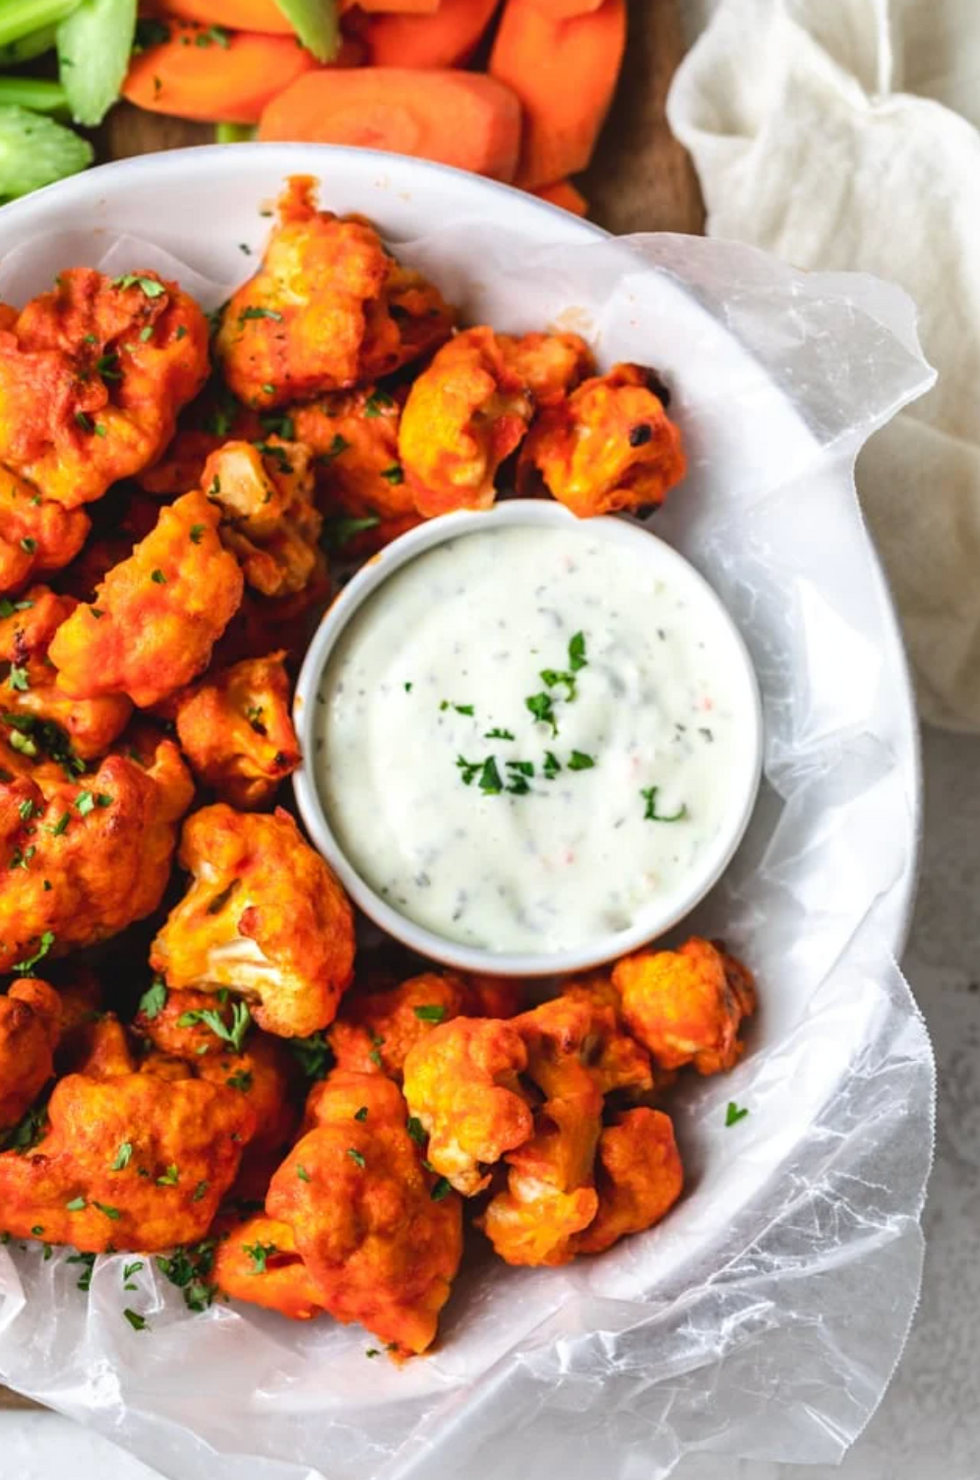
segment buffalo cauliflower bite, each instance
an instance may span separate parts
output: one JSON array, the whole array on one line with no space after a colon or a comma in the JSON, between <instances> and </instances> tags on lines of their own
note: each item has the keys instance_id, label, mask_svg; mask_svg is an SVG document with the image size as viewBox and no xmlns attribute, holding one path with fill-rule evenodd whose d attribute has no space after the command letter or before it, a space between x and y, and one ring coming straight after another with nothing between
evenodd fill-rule
<instances>
[{"instance_id":1,"label":"buffalo cauliflower bite","mask_svg":"<svg viewBox=\"0 0 980 1480\"><path fill-rule=\"evenodd\" d=\"M74 780L48 768L0 784L0 868L6 869L0 900L0 973L12 970L21 962L96 944L157 909L168 881L174 849L176 820L191 798L189 777L172 742L164 741L150 769L127 756L109 755L94 774Z\"/></svg>"},{"instance_id":2,"label":"buffalo cauliflower bite","mask_svg":"<svg viewBox=\"0 0 980 1480\"><path fill-rule=\"evenodd\" d=\"M252 407L283 406L389 373L434 346L451 331L452 314L435 289L416 274L402 268L387 252L373 225L359 218L341 218L316 208L314 180L293 176L279 202L279 220L270 237L259 271L234 294L225 310L216 343L227 383L235 395Z\"/></svg>"},{"instance_id":3,"label":"buffalo cauliflower bite","mask_svg":"<svg viewBox=\"0 0 980 1480\"><path fill-rule=\"evenodd\" d=\"M607 374L586 380L566 397L545 406L535 420L522 449L518 469L518 489L525 494L536 493L541 485L579 517L650 508L662 503L668 491L685 476L686 464L680 433L665 411L666 391L653 371L634 364L618 364Z\"/></svg>"},{"instance_id":4,"label":"buffalo cauliflower bite","mask_svg":"<svg viewBox=\"0 0 980 1480\"><path fill-rule=\"evenodd\" d=\"M259 1214L236 1226L218 1245L212 1275L216 1288L228 1297L257 1305L294 1320L309 1320L323 1313L323 1305L314 1282L297 1250L292 1231L287 1224Z\"/></svg>"},{"instance_id":5,"label":"buffalo cauliflower bite","mask_svg":"<svg viewBox=\"0 0 980 1480\"><path fill-rule=\"evenodd\" d=\"M28 481L41 496L71 509L100 498L112 483L140 472L160 455L173 435L177 412L200 391L208 373L208 332L205 316L189 296L152 272L130 274L113 282L94 270L76 267L59 275L55 289L32 300L10 326L0 329L0 464Z\"/></svg>"},{"instance_id":6,"label":"buffalo cauliflower bite","mask_svg":"<svg viewBox=\"0 0 980 1480\"><path fill-rule=\"evenodd\" d=\"M496 1253L510 1265L563 1265L575 1256L575 1237L592 1222L598 1207L598 1197L593 1184L593 1164L601 1126L602 1096L594 1085L584 1084L576 1094L548 1099L535 1116L534 1137L505 1156L508 1167L506 1188L493 1197L477 1222L492 1243Z\"/></svg>"},{"instance_id":7,"label":"buffalo cauliflower bite","mask_svg":"<svg viewBox=\"0 0 980 1480\"><path fill-rule=\"evenodd\" d=\"M601 1253L622 1237L648 1229L661 1219L679 1198L683 1184L683 1171L670 1119L661 1111L642 1107L624 1111L600 1134L596 1162L596 1188L598 1196L598 1209L593 1220L574 1241L574 1252L588 1254Z\"/></svg>"},{"instance_id":8,"label":"buffalo cauliflower bite","mask_svg":"<svg viewBox=\"0 0 980 1480\"><path fill-rule=\"evenodd\" d=\"M355 991L347 995L328 1035L338 1068L366 1073L382 1072L400 1082L406 1057L411 1049L428 1035L438 1023L451 1020L464 1010L464 987L460 978L431 971L409 979L393 989L364 993Z\"/></svg>"},{"instance_id":9,"label":"buffalo cauliflower bite","mask_svg":"<svg viewBox=\"0 0 980 1480\"><path fill-rule=\"evenodd\" d=\"M524 382L532 394L537 407L551 406L559 402L587 376L595 372L593 356L587 344L579 335L571 333L540 333L532 332L519 337L504 335L497 336L505 361Z\"/></svg>"},{"instance_id":10,"label":"buffalo cauliflower bite","mask_svg":"<svg viewBox=\"0 0 980 1480\"><path fill-rule=\"evenodd\" d=\"M285 653L281 650L259 658L244 660L223 670L212 671L200 683L177 700L175 720L181 746L197 778L214 790L219 799L244 810L257 810L269 805L281 780L299 765L301 758L290 714L290 687L284 664Z\"/></svg>"},{"instance_id":11,"label":"buffalo cauliflower bite","mask_svg":"<svg viewBox=\"0 0 980 1480\"><path fill-rule=\"evenodd\" d=\"M79 606L57 631L48 650L62 689L73 698L94 698L109 694L126 694L140 708L153 706L190 682L208 665L213 647L241 602L244 581L236 558L222 547L217 531L221 511L200 492L192 492L162 510L155 528L135 547L130 557L111 569L97 589L94 604Z\"/></svg>"},{"instance_id":12,"label":"buffalo cauliflower bite","mask_svg":"<svg viewBox=\"0 0 980 1480\"><path fill-rule=\"evenodd\" d=\"M206 460L202 485L209 498L222 509L221 540L240 562L246 583L265 597L282 597L303 591L316 577L323 559L318 544L323 520L313 503L314 484L309 465L309 451L305 446L270 438L258 447L246 441L227 442Z\"/></svg>"},{"instance_id":13,"label":"buffalo cauliflower bite","mask_svg":"<svg viewBox=\"0 0 980 1480\"><path fill-rule=\"evenodd\" d=\"M99 1080L135 1073L137 1065L127 1030L113 1012L93 1013L86 1021L78 1023L59 1045L56 1063L59 1075L76 1074Z\"/></svg>"},{"instance_id":14,"label":"buffalo cauliflower bite","mask_svg":"<svg viewBox=\"0 0 980 1480\"><path fill-rule=\"evenodd\" d=\"M752 976L742 964L725 953L723 947L694 936L677 951L645 951L624 958L613 968L612 981L621 997L623 1017L632 1035L648 1049L657 1064L670 1071L692 1063L699 1073L707 1075L733 1068L745 1046L737 1039L741 1021L755 1010L755 991Z\"/></svg>"},{"instance_id":15,"label":"buffalo cauliflower bite","mask_svg":"<svg viewBox=\"0 0 980 1480\"><path fill-rule=\"evenodd\" d=\"M508 1151L529 1140L535 1127L532 1112L518 1076L527 1069L527 1051L521 1035L512 1022L458 1017L438 1026L410 1051L404 1063L404 1093L410 1109L429 1135L428 1159L433 1168L466 1196L474 1196L489 1184L491 1167Z\"/></svg>"},{"instance_id":16,"label":"buffalo cauliflower bite","mask_svg":"<svg viewBox=\"0 0 980 1480\"><path fill-rule=\"evenodd\" d=\"M487 509L494 503L494 479L500 463L518 446L526 433L534 402L523 380L510 366L493 331L485 326L463 331L441 348L412 386L402 414L398 439L400 464L417 510L427 517L461 508Z\"/></svg>"},{"instance_id":17,"label":"buffalo cauliflower bite","mask_svg":"<svg viewBox=\"0 0 980 1480\"><path fill-rule=\"evenodd\" d=\"M353 915L348 899L327 864L304 840L291 816L279 808L271 815L236 812L221 803L197 811L184 825L179 862L195 876L189 891L172 911L152 946L151 963L172 988L216 991L224 986L247 999L258 1026L282 1037L304 1037L325 1027L334 1019L341 995L351 980L354 954Z\"/></svg>"},{"instance_id":18,"label":"buffalo cauliflower bite","mask_svg":"<svg viewBox=\"0 0 980 1480\"><path fill-rule=\"evenodd\" d=\"M91 529L91 521L81 509L69 510L59 503L42 499L31 485L0 465L0 595L18 590L30 580L68 565L80 551Z\"/></svg>"},{"instance_id":19,"label":"buffalo cauliflower bite","mask_svg":"<svg viewBox=\"0 0 980 1480\"><path fill-rule=\"evenodd\" d=\"M12 984L6 995L0 996L0 1132L18 1122L54 1073L53 1054L60 1034L61 1006L59 996L46 982L33 978L25 978Z\"/></svg>"},{"instance_id":20,"label":"buffalo cauliflower bite","mask_svg":"<svg viewBox=\"0 0 980 1480\"><path fill-rule=\"evenodd\" d=\"M622 1089L648 1090L653 1085L649 1054L627 1033L615 1005L597 985L574 985L559 996L511 1020L513 1028L519 1032L527 1048L527 1073L548 1099L583 1093L592 1085L603 1095Z\"/></svg>"},{"instance_id":21,"label":"buffalo cauliflower bite","mask_svg":"<svg viewBox=\"0 0 980 1480\"><path fill-rule=\"evenodd\" d=\"M124 1074L98 1078L73 1073L57 1082L48 1105L49 1130L30 1151L0 1153L0 1200L5 1228L16 1238L38 1237L52 1244L70 1243L81 1251L134 1250L151 1252L203 1239L237 1171L243 1148L255 1130L255 1116L244 1097L229 1089L190 1079L172 1083L152 1075Z\"/></svg>"},{"instance_id":22,"label":"buffalo cauliflower bite","mask_svg":"<svg viewBox=\"0 0 980 1480\"><path fill-rule=\"evenodd\" d=\"M447 1300L462 1254L461 1204L444 1182L438 1182L423 1165L420 1148L406 1126L406 1106L396 1085L383 1076L336 1073L317 1090L316 1126L301 1138L273 1177L265 1205L268 1215L289 1225L324 1308L340 1322L360 1322L387 1346L395 1360L424 1351L435 1338L439 1314Z\"/></svg>"},{"instance_id":23,"label":"buffalo cauliflower bite","mask_svg":"<svg viewBox=\"0 0 980 1480\"><path fill-rule=\"evenodd\" d=\"M85 762L104 754L126 725L133 707L124 695L110 695L89 699L74 699L64 693L47 658L48 647L59 626L69 617L78 604L72 597L59 596L43 586L30 587L22 601L13 604L8 615L0 614L0 670L8 664L0 701L6 714L26 717L34 730L39 725L56 725L73 754Z\"/></svg>"}]
</instances>

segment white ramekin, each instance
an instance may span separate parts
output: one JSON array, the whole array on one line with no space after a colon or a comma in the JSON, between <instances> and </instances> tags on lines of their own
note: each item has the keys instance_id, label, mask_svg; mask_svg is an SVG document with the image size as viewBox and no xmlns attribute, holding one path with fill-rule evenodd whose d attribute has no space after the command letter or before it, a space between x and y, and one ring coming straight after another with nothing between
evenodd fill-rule
<instances>
[{"instance_id":1,"label":"white ramekin","mask_svg":"<svg viewBox=\"0 0 980 1480\"><path fill-rule=\"evenodd\" d=\"M317 690L332 651L351 619L396 570L437 545L482 528L509 526L554 527L577 523L575 516L558 503L542 500L508 500L485 512L456 512L425 522L389 544L357 573L335 599L310 644L298 680L294 702L294 719L304 762L293 778L298 806L310 836L337 873L356 905L386 932L420 954L458 969L507 976L542 976L587 970L638 948L672 928L699 903L719 879L738 846L750 818L759 785L763 745L762 711L754 669L739 631L711 587L686 559L643 527L621 518L603 517L590 520L590 532L640 550L653 569L681 587L689 601L711 610L720 628L729 673L745 728L744 742L733 763L729 808L721 828L695 868L669 896L651 902L630 929L601 936L583 946L555 953L498 952L466 946L431 931L396 911L363 879L346 854L330 826L312 767Z\"/></svg>"}]
</instances>

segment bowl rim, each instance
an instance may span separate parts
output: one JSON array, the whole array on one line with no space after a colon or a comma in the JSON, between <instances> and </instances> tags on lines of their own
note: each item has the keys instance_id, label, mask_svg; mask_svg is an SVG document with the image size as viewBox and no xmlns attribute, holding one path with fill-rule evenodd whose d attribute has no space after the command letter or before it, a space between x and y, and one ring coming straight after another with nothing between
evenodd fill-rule
<instances>
[{"instance_id":1,"label":"bowl rim","mask_svg":"<svg viewBox=\"0 0 980 1480\"><path fill-rule=\"evenodd\" d=\"M760 691L752 660L737 624L711 585L686 557L644 525L627 518L606 515L580 520L557 501L513 498L498 502L490 510L462 510L428 519L390 543L356 572L335 598L308 645L294 692L293 717L303 761L292 777L295 796L306 830L359 909L387 934L419 954L455 969L504 977L547 977L592 970L650 944L678 925L720 880L741 842L753 812L761 780L764 745L764 721ZM395 573L430 550L456 539L503 527L580 529L638 551L659 570L672 572L719 625L739 669L735 677L745 732L723 825L695 868L660 905L646 905L628 929L602 935L574 948L540 954L523 951L497 952L456 942L400 913L379 895L356 868L333 830L314 773L319 685L339 641L355 617Z\"/></svg>"}]
</instances>

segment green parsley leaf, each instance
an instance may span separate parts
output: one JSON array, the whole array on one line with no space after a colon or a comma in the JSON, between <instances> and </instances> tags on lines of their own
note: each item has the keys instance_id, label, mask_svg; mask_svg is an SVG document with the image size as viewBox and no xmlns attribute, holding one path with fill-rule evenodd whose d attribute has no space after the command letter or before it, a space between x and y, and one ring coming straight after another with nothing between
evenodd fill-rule
<instances>
[{"instance_id":1,"label":"green parsley leaf","mask_svg":"<svg viewBox=\"0 0 980 1480\"><path fill-rule=\"evenodd\" d=\"M95 800L91 791L83 790L78 795L76 799L75 805L78 812L83 817L88 815L94 810L95 804Z\"/></svg>"},{"instance_id":2,"label":"green parsley leaf","mask_svg":"<svg viewBox=\"0 0 980 1480\"><path fill-rule=\"evenodd\" d=\"M125 1169L129 1164L131 1160L133 1152L133 1147L132 1143L128 1141L124 1141L119 1147L114 1160L111 1165L110 1170L115 1171Z\"/></svg>"},{"instance_id":3,"label":"green parsley leaf","mask_svg":"<svg viewBox=\"0 0 980 1480\"><path fill-rule=\"evenodd\" d=\"M430 1195L433 1201L442 1201L452 1190L451 1185L446 1177L440 1176L432 1187Z\"/></svg>"},{"instance_id":4,"label":"green parsley leaf","mask_svg":"<svg viewBox=\"0 0 980 1480\"><path fill-rule=\"evenodd\" d=\"M36 810L35 803L30 799L26 799L19 804L18 811L18 815L22 821L27 822L31 820Z\"/></svg>"},{"instance_id":5,"label":"green parsley leaf","mask_svg":"<svg viewBox=\"0 0 980 1480\"><path fill-rule=\"evenodd\" d=\"M153 278L136 274L128 274L114 280L112 285L124 290L137 285L148 298L155 299L165 294L166 290L162 283Z\"/></svg>"},{"instance_id":6,"label":"green parsley leaf","mask_svg":"<svg viewBox=\"0 0 980 1480\"><path fill-rule=\"evenodd\" d=\"M129 1308L125 1308L123 1312L124 1317L135 1331L142 1331L151 1329L143 1316Z\"/></svg>"},{"instance_id":7,"label":"green parsley leaf","mask_svg":"<svg viewBox=\"0 0 980 1480\"><path fill-rule=\"evenodd\" d=\"M334 1062L332 1052L322 1032L321 1030L304 1038L288 1039L288 1046L307 1078L317 1082L325 1078Z\"/></svg>"},{"instance_id":8,"label":"green parsley leaf","mask_svg":"<svg viewBox=\"0 0 980 1480\"><path fill-rule=\"evenodd\" d=\"M657 794L660 787L653 787L641 789L640 794L647 804L644 813L644 819L658 822L671 823L682 820L688 816L686 805L682 804L675 814L661 814L657 812Z\"/></svg>"},{"instance_id":9,"label":"green parsley leaf","mask_svg":"<svg viewBox=\"0 0 980 1480\"><path fill-rule=\"evenodd\" d=\"M580 631L571 638L568 647L568 653L569 669L573 672L579 671L582 667L587 666L586 649L584 634Z\"/></svg>"},{"instance_id":10,"label":"green parsley leaf","mask_svg":"<svg viewBox=\"0 0 980 1480\"><path fill-rule=\"evenodd\" d=\"M84 1266L83 1270L77 1282L77 1288L85 1294L89 1291L91 1284L93 1269L96 1256L94 1253L82 1253L69 1256L66 1262L70 1264L80 1264Z\"/></svg>"},{"instance_id":11,"label":"green parsley leaf","mask_svg":"<svg viewBox=\"0 0 980 1480\"><path fill-rule=\"evenodd\" d=\"M278 311L258 306L248 306L239 315L238 321L240 325L250 320L269 319L276 321L282 321L283 315Z\"/></svg>"},{"instance_id":12,"label":"green parsley leaf","mask_svg":"<svg viewBox=\"0 0 980 1480\"><path fill-rule=\"evenodd\" d=\"M179 1181L179 1167L175 1164L170 1164L162 1175L156 1178L156 1185L161 1186L176 1186Z\"/></svg>"},{"instance_id":13,"label":"green parsley leaf","mask_svg":"<svg viewBox=\"0 0 980 1480\"><path fill-rule=\"evenodd\" d=\"M328 550L339 550L351 541L357 534L377 527L382 522L377 515L359 518L336 517L324 521L322 542Z\"/></svg>"},{"instance_id":14,"label":"green parsley leaf","mask_svg":"<svg viewBox=\"0 0 980 1480\"><path fill-rule=\"evenodd\" d=\"M154 325L146 325L141 329L138 337L141 342L146 343L151 339L154 331Z\"/></svg>"},{"instance_id":15,"label":"green parsley leaf","mask_svg":"<svg viewBox=\"0 0 980 1480\"><path fill-rule=\"evenodd\" d=\"M74 418L77 425L83 430L90 433L94 430L94 424L91 419L85 412L77 411Z\"/></svg>"},{"instance_id":16,"label":"green parsley leaf","mask_svg":"<svg viewBox=\"0 0 980 1480\"><path fill-rule=\"evenodd\" d=\"M200 543L201 539L206 527L204 524L193 524L189 531L190 541L196 545Z\"/></svg>"},{"instance_id":17,"label":"green parsley leaf","mask_svg":"<svg viewBox=\"0 0 980 1480\"><path fill-rule=\"evenodd\" d=\"M163 572L158 568L151 571L151 579L154 583L161 584L166 584L166 578Z\"/></svg>"},{"instance_id":18,"label":"green parsley leaf","mask_svg":"<svg viewBox=\"0 0 980 1480\"><path fill-rule=\"evenodd\" d=\"M116 1221L120 1219L121 1215L120 1210L110 1205L103 1204L93 1199L91 1205L112 1221Z\"/></svg>"},{"instance_id":19,"label":"green parsley leaf","mask_svg":"<svg viewBox=\"0 0 980 1480\"><path fill-rule=\"evenodd\" d=\"M355 1113L353 1118L357 1121L362 1122L366 1121L369 1112L367 1106L361 1106Z\"/></svg>"},{"instance_id":20,"label":"green parsley leaf","mask_svg":"<svg viewBox=\"0 0 980 1480\"><path fill-rule=\"evenodd\" d=\"M203 1180L198 1182L193 1192L191 1201L195 1203L201 1201L207 1194L209 1184L207 1180Z\"/></svg>"},{"instance_id":21,"label":"green parsley leaf","mask_svg":"<svg viewBox=\"0 0 980 1480\"><path fill-rule=\"evenodd\" d=\"M366 1161L364 1156L357 1148L349 1147L347 1150L347 1154L350 1158L358 1167L363 1169L366 1165Z\"/></svg>"},{"instance_id":22,"label":"green parsley leaf","mask_svg":"<svg viewBox=\"0 0 980 1480\"><path fill-rule=\"evenodd\" d=\"M421 1120L415 1116L410 1116L407 1121L406 1128L410 1136L416 1144L423 1145L426 1139L426 1134Z\"/></svg>"},{"instance_id":23,"label":"green parsley leaf","mask_svg":"<svg viewBox=\"0 0 980 1480\"><path fill-rule=\"evenodd\" d=\"M558 729L553 707L553 701L548 694L542 692L525 698L525 705L538 723L550 725L553 735L557 735Z\"/></svg>"},{"instance_id":24,"label":"green parsley leaf","mask_svg":"<svg viewBox=\"0 0 980 1480\"><path fill-rule=\"evenodd\" d=\"M10 969L17 973L25 973L29 971L41 960L47 956L55 942L55 934L50 931L44 931L40 937L37 950L22 961L14 964Z\"/></svg>"},{"instance_id":25,"label":"green parsley leaf","mask_svg":"<svg viewBox=\"0 0 980 1480\"><path fill-rule=\"evenodd\" d=\"M215 1291L209 1280L214 1264L217 1239L208 1238L195 1245L179 1246L168 1256L156 1256L156 1265L168 1280L183 1292L184 1301L188 1309L197 1312L205 1310L212 1303Z\"/></svg>"},{"instance_id":26,"label":"green parsley leaf","mask_svg":"<svg viewBox=\"0 0 980 1480\"><path fill-rule=\"evenodd\" d=\"M562 770L562 766L553 752L549 750L545 752L545 759L542 766L542 772L545 778L551 780Z\"/></svg>"},{"instance_id":27,"label":"green parsley leaf","mask_svg":"<svg viewBox=\"0 0 980 1480\"><path fill-rule=\"evenodd\" d=\"M297 1167L297 1175L298 1179L306 1183L310 1183L311 1179L309 1174L303 1166L298 1164Z\"/></svg>"},{"instance_id":28,"label":"green parsley leaf","mask_svg":"<svg viewBox=\"0 0 980 1480\"><path fill-rule=\"evenodd\" d=\"M727 1106L725 1122L725 1127L731 1127L750 1114L748 1108L738 1107L735 1102L730 1101Z\"/></svg>"},{"instance_id":29,"label":"green parsley leaf","mask_svg":"<svg viewBox=\"0 0 980 1480\"><path fill-rule=\"evenodd\" d=\"M226 1085L245 1093L249 1092L253 1085L253 1076L251 1072L246 1070L239 1070L226 1081Z\"/></svg>"},{"instance_id":30,"label":"green parsley leaf","mask_svg":"<svg viewBox=\"0 0 980 1480\"><path fill-rule=\"evenodd\" d=\"M318 460L325 462L331 461L341 455L352 446L350 442L338 433L334 436L330 445L323 453L319 454Z\"/></svg>"},{"instance_id":31,"label":"green parsley leaf","mask_svg":"<svg viewBox=\"0 0 980 1480\"><path fill-rule=\"evenodd\" d=\"M595 758L578 750L573 750L568 761L568 768L572 771L578 771L590 769L595 766Z\"/></svg>"},{"instance_id":32,"label":"green parsley leaf","mask_svg":"<svg viewBox=\"0 0 980 1480\"><path fill-rule=\"evenodd\" d=\"M29 536L25 536L20 539L20 546L26 553L33 554L37 548L37 542L35 538Z\"/></svg>"},{"instance_id":33,"label":"green parsley leaf","mask_svg":"<svg viewBox=\"0 0 980 1480\"><path fill-rule=\"evenodd\" d=\"M381 472L380 476L393 486L397 486L404 483L404 475L403 470L400 465L395 464Z\"/></svg>"},{"instance_id":34,"label":"green parsley leaf","mask_svg":"<svg viewBox=\"0 0 980 1480\"><path fill-rule=\"evenodd\" d=\"M0 619L8 618L18 612L33 608L34 602L30 600L18 601L13 601L6 597L0 597Z\"/></svg>"},{"instance_id":35,"label":"green parsley leaf","mask_svg":"<svg viewBox=\"0 0 980 1480\"><path fill-rule=\"evenodd\" d=\"M503 783L494 758L490 756L483 763L478 784L481 791L487 795L493 795L500 794L503 789Z\"/></svg>"},{"instance_id":36,"label":"green parsley leaf","mask_svg":"<svg viewBox=\"0 0 980 1480\"><path fill-rule=\"evenodd\" d=\"M566 702L571 702L576 698L577 685L576 680L570 672L551 669L540 670L540 676L542 680L549 688L564 684L566 687Z\"/></svg>"},{"instance_id":37,"label":"green parsley leaf","mask_svg":"<svg viewBox=\"0 0 980 1480\"><path fill-rule=\"evenodd\" d=\"M383 409L389 409L395 405L394 400L384 391L377 389L366 399L364 410L365 417L371 418L380 415Z\"/></svg>"},{"instance_id":38,"label":"green parsley leaf","mask_svg":"<svg viewBox=\"0 0 980 1480\"><path fill-rule=\"evenodd\" d=\"M95 363L95 371L105 380L121 380L121 373L119 367L119 356L115 353L108 353L101 356Z\"/></svg>"},{"instance_id":39,"label":"green parsley leaf","mask_svg":"<svg viewBox=\"0 0 980 1480\"><path fill-rule=\"evenodd\" d=\"M71 1211L82 1211L87 1205L86 1198L78 1196L65 1204L66 1210Z\"/></svg>"},{"instance_id":40,"label":"green parsley leaf","mask_svg":"<svg viewBox=\"0 0 980 1480\"><path fill-rule=\"evenodd\" d=\"M251 1023L251 1016L249 1008L244 1002L238 1001L233 1005L231 1026L226 1025L220 1012L214 1009L190 1010L179 1015L178 1026L187 1027L202 1023L211 1029L219 1039L230 1044L237 1054L241 1052L242 1043Z\"/></svg>"},{"instance_id":41,"label":"green parsley leaf","mask_svg":"<svg viewBox=\"0 0 980 1480\"><path fill-rule=\"evenodd\" d=\"M138 1011L151 1021L159 1015L166 1003L168 994L165 982L158 976L153 982L149 989L141 996L138 1006Z\"/></svg>"},{"instance_id":42,"label":"green parsley leaf","mask_svg":"<svg viewBox=\"0 0 980 1480\"><path fill-rule=\"evenodd\" d=\"M499 739L511 741L515 740L515 735L506 729L494 728L484 733L484 738Z\"/></svg>"},{"instance_id":43,"label":"green parsley leaf","mask_svg":"<svg viewBox=\"0 0 980 1480\"><path fill-rule=\"evenodd\" d=\"M382 1353L379 1348L369 1348L365 1350L365 1357L370 1359L376 1357Z\"/></svg>"},{"instance_id":44,"label":"green parsley leaf","mask_svg":"<svg viewBox=\"0 0 980 1480\"><path fill-rule=\"evenodd\" d=\"M30 688L29 674L27 668L13 664L9 670L7 682L9 687L14 691L27 692Z\"/></svg>"},{"instance_id":45,"label":"green parsley leaf","mask_svg":"<svg viewBox=\"0 0 980 1480\"><path fill-rule=\"evenodd\" d=\"M423 1004L414 1007L413 1011L416 1018L421 1021L436 1023L442 1022L445 1017L446 1010L443 1004Z\"/></svg>"},{"instance_id":46,"label":"green parsley leaf","mask_svg":"<svg viewBox=\"0 0 980 1480\"><path fill-rule=\"evenodd\" d=\"M175 340L179 342L181 340L187 335L187 328L182 324L177 327L175 334Z\"/></svg>"},{"instance_id":47,"label":"green parsley leaf","mask_svg":"<svg viewBox=\"0 0 980 1480\"><path fill-rule=\"evenodd\" d=\"M141 1259L124 1264L123 1273L123 1286L124 1290L135 1290L137 1287L130 1282L134 1276L145 1268L145 1261Z\"/></svg>"},{"instance_id":48,"label":"green parsley leaf","mask_svg":"<svg viewBox=\"0 0 980 1480\"><path fill-rule=\"evenodd\" d=\"M243 1245L243 1252L252 1260L253 1266L252 1274L260 1274L266 1272L267 1260L277 1252L277 1247L274 1243L265 1244L258 1242L253 1245Z\"/></svg>"}]
</instances>

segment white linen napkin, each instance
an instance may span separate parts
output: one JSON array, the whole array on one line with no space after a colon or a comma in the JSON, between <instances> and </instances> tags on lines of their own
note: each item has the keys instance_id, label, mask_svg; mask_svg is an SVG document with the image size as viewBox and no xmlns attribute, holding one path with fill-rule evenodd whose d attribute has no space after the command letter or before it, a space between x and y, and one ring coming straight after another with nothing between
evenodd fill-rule
<instances>
[{"instance_id":1,"label":"white linen napkin","mask_svg":"<svg viewBox=\"0 0 980 1480\"><path fill-rule=\"evenodd\" d=\"M669 124L694 157L706 201L709 234L752 242L804 268L865 270L901 284L918 303L923 349L939 371L938 385L872 438L858 461L858 488L902 616L924 719L956 730L980 730L980 131L980 0L721 0L714 17L678 70L668 100Z\"/></svg>"}]
</instances>

